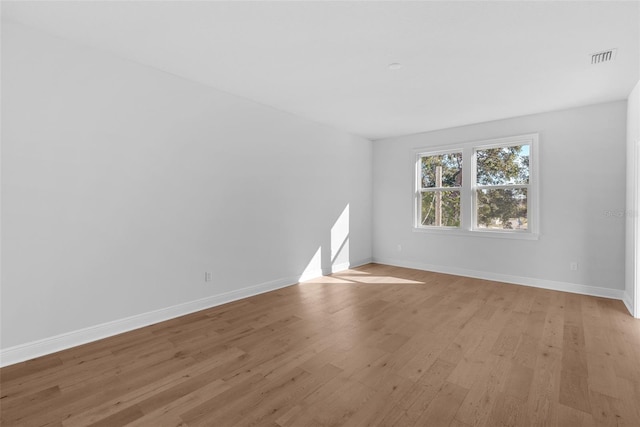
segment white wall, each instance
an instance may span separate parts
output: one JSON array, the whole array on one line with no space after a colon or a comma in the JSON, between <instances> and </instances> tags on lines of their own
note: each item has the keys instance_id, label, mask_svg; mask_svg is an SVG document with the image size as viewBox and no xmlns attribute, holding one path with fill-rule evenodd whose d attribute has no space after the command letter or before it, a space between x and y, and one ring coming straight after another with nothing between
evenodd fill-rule
<instances>
[{"instance_id":1,"label":"white wall","mask_svg":"<svg viewBox=\"0 0 640 427\"><path fill-rule=\"evenodd\" d=\"M638 245L639 222L638 215L640 211L640 170L640 81L629 95L627 114L627 164L626 223L626 255L625 302L631 313L636 317L640 317L640 297L636 294L638 279L638 269L640 265L640 251Z\"/></svg>"},{"instance_id":2,"label":"white wall","mask_svg":"<svg viewBox=\"0 0 640 427\"><path fill-rule=\"evenodd\" d=\"M210 305L295 282L304 272L307 277L371 260L371 142L99 51L87 49L15 24L2 23L2 347L4 364ZM204 283L204 271L213 271L213 283Z\"/></svg>"},{"instance_id":3,"label":"white wall","mask_svg":"<svg viewBox=\"0 0 640 427\"><path fill-rule=\"evenodd\" d=\"M622 298L624 286L624 260L625 154L626 102L622 101L485 123L373 142L374 222L373 261L551 288ZM446 236L412 231L414 148L481 140L539 132L541 237L537 240L516 240L484 237ZM570 271L569 265L573 260L579 263L579 271Z\"/></svg>"}]
</instances>

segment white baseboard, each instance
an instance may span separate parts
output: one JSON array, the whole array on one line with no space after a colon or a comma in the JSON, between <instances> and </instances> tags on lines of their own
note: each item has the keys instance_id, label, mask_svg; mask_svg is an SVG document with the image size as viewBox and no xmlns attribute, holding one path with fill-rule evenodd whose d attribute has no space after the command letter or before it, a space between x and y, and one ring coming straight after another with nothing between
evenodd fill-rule
<instances>
[{"instance_id":1,"label":"white baseboard","mask_svg":"<svg viewBox=\"0 0 640 427\"><path fill-rule=\"evenodd\" d=\"M368 258L358 262L341 264L325 269L306 273L302 276L282 278L247 287L237 290L144 313L121 319L62 334L0 350L0 367L7 366L112 336L192 313L263 293L294 285L303 280L309 280L327 274L370 263L372 259Z\"/></svg>"},{"instance_id":2,"label":"white baseboard","mask_svg":"<svg viewBox=\"0 0 640 427\"><path fill-rule=\"evenodd\" d=\"M335 273L346 270L352 267L350 263L346 262L348 263L343 263L332 265L331 269L331 273Z\"/></svg>"},{"instance_id":3,"label":"white baseboard","mask_svg":"<svg viewBox=\"0 0 640 427\"><path fill-rule=\"evenodd\" d=\"M367 258L355 262L343 263L332 267L332 273L334 273L362 266L373 262L373 258Z\"/></svg>"},{"instance_id":4,"label":"white baseboard","mask_svg":"<svg viewBox=\"0 0 640 427\"><path fill-rule=\"evenodd\" d=\"M625 291L622 300L630 314L636 318L640 318L640 313L636 313L634 309L634 304L633 304L631 296Z\"/></svg>"},{"instance_id":5,"label":"white baseboard","mask_svg":"<svg viewBox=\"0 0 640 427\"><path fill-rule=\"evenodd\" d=\"M367 258L354 262L347 262L333 265L327 268L320 269L308 271L306 271L299 277L298 281L301 282L314 279L318 277L324 276L343 271L348 269L357 267L368 264L372 262L372 258Z\"/></svg>"},{"instance_id":6,"label":"white baseboard","mask_svg":"<svg viewBox=\"0 0 640 427\"><path fill-rule=\"evenodd\" d=\"M298 279L299 282L303 282L305 281L314 279L330 273L330 269L319 269L315 270L305 271Z\"/></svg>"},{"instance_id":7,"label":"white baseboard","mask_svg":"<svg viewBox=\"0 0 640 427\"><path fill-rule=\"evenodd\" d=\"M425 263L374 257L373 262L401 267L409 268L474 278L515 284L546 289L593 296L624 300L624 291L622 290L590 286L579 284L526 277L508 275L468 269L452 267L433 265Z\"/></svg>"}]
</instances>

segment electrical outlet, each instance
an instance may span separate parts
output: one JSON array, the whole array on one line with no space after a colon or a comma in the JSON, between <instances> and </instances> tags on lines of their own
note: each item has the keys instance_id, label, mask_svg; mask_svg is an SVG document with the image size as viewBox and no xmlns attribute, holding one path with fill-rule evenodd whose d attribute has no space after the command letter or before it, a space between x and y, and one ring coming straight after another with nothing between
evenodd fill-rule
<instances>
[{"instance_id":1,"label":"electrical outlet","mask_svg":"<svg viewBox=\"0 0 640 427\"><path fill-rule=\"evenodd\" d=\"M578 263L576 262L571 262L570 265L570 270L573 271L577 271L578 269Z\"/></svg>"},{"instance_id":2,"label":"electrical outlet","mask_svg":"<svg viewBox=\"0 0 640 427\"><path fill-rule=\"evenodd\" d=\"M205 272L205 282L211 282L212 280L212 273L210 272Z\"/></svg>"},{"instance_id":3,"label":"electrical outlet","mask_svg":"<svg viewBox=\"0 0 640 427\"><path fill-rule=\"evenodd\" d=\"M402 251L402 246L401 244L397 244L397 251L400 252Z\"/></svg>"}]
</instances>

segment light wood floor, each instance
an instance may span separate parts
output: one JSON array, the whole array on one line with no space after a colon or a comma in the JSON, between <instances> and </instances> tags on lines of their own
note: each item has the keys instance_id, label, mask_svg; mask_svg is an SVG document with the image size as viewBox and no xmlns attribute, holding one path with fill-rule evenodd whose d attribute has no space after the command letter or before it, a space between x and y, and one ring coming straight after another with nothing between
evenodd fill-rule
<instances>
[{"instance_id":1,"label":"light wood floor","mask_svg":"<svg viewBox=\"0 0 640 427\"><path fill-rule=\"evenodd\" d=\"M1 374L1 425L114 426L330 426L530 426L640 426L640 322L629 315L620 301L577 295L372 264L360 268L236 302L2 369Z\"/></svg>"}]
</instances>

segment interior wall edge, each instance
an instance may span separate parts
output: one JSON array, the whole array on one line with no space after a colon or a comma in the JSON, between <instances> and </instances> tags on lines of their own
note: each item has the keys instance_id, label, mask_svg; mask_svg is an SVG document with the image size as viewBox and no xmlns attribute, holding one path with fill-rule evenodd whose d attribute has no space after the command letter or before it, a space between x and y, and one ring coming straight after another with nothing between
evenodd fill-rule
<instances>
[{"instance_id":1,"label":"interior wall edge","mask_svg":"<svg viewBox=\"0 0 640 427\"><path fill-rule=\"evenodd\" d=\"M625 306L631 315L636 318L640 318L640 316L636 316L634 310L634 308L631 295L629 295L629 293L625 291L623 295L623 296L622 300L625 305Z\"/></svg>"}]
</instances>

